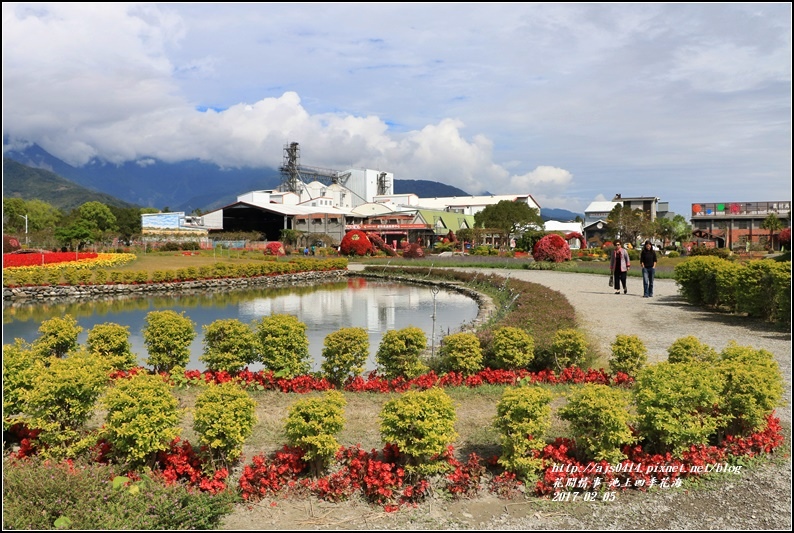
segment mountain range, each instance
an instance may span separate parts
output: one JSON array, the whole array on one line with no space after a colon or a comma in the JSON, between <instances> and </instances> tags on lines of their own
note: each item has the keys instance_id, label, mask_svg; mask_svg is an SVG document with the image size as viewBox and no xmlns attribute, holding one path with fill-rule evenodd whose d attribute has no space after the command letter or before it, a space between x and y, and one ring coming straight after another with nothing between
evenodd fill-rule
<instances>
[{"instance_id":1,"label":"mountain range","mask_svg":"<svg viewBox=\"0 0 794 533\"><path fill-rule=\"evenodd\" d=\"M224 169L212 164L195 160L171 163L150 159L144 164L133 162L116 165L95 160L82 167L75 167L53 156L37 145L33 145L23 150L9 150L4 153L3 168L3 197L38 198L68 212L90 199L121 207L141 206L190 213L197 209L205 213L235 202L239 195L254 190L276 189L282 182L280 170L272 168L250 168ZM394 194L413 193L420 197L470 196L470 194L456 187L430 180L408 180L394 179ZM567 221L583 215L562 209L542 208L542 219Z\"/></svg>"}]
</instances>

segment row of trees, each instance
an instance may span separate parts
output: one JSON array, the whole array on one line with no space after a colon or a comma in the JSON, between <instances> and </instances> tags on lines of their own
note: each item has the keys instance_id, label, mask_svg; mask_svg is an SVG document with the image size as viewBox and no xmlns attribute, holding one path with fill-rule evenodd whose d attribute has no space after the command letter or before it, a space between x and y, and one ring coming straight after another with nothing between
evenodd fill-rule
<instances>
[{"instance_id":1,"label":"row of trees","mask_svg":"<svg viewBox=\"0 0 794 533\"><path fill-rule=\"evenodd\" d=\"M109 206L97 201L86 202L69 213L65 213L47 202L35 199L31 200L24 200L20 198L4 198L3 203L3 222L4 234L12 234L32 236L39 247L51 249L65 247L71 249L80 249L91 243L110 245L116 238L127 243L141 233L141 214L159 212L154 208L124 208Z\"/></svg>"}]
</instances>

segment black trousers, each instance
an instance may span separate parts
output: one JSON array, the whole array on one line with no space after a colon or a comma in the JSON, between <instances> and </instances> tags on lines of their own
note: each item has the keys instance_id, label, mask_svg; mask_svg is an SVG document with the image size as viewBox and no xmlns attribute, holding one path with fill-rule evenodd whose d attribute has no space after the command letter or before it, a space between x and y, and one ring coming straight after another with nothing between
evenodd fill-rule
<instances>
[{"instance_id":1,"label":"black trousers","mask_svg":"<svg viewBox=\"0 0 794 533\"><path fill-rule=\"evenodd\" d=\"M626 284L627 276L627 272L617 269L613 272L614 276L614 288L616 291L619 290L621 284L624 291L628 290Z\"/></svg>"}]
</instances>

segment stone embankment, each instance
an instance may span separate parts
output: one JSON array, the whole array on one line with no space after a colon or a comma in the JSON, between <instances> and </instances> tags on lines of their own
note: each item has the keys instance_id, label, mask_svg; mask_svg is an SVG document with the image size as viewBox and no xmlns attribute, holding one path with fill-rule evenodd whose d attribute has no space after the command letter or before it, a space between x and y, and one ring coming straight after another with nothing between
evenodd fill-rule
<instances>
[{"instance_id":1,"label":"stone embankment","mask_svg":"<svg viewBox=\"0 0 794 533\"><path fill-rule=\"evenodd\" d=\"M17 302L73 300L154 293L182 293L231 290L257 287L280 286L318 281L332 281L349 275L347 270L334 270L332 271L292 273L283 275L246 278L214 279L174 282L136 284L83 285L73 286L39 286L3 288L3 301Z\"/></svg>"}]
</instances>

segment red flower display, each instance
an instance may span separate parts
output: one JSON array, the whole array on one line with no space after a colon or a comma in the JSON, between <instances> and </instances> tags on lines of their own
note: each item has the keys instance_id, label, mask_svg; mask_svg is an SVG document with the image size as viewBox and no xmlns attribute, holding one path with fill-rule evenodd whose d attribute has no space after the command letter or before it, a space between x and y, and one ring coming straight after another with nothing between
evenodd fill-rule
<instances>
[{"instance_id":1,"label":"red flower display","mask_svg":"<svg viewBox=\"0 0 794 533\"><path fill-rule=\"evenodd\" d=\"M539 240L533 248L532 254L535 261L542 261L563 262L571 259L571 255L570 248L566 240L558 234L548 234Z\"/></svg>"}]
</instances>

